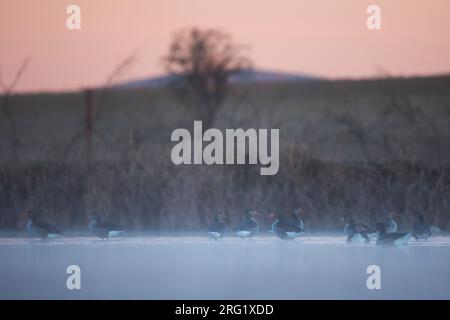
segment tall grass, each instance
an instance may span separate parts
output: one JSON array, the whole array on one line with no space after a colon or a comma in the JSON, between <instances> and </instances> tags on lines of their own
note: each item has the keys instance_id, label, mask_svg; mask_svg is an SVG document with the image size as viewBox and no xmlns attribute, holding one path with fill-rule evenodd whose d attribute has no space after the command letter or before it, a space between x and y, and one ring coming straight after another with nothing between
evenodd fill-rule
<instances>
[{"instance_id":1,"label":"tall grass","mask_svg":"<svg viewBox=\"0 0 450 320\"><path fill-rule=\"evenodd\" d=\"M279 174L273 177L259 176L257 168L249 166L228 166L218 167L192 166L176 168L167 162L161 162L156 166L149 166L144 163L114 162L103 162L87 164L41 163L1 168L0 173L0 200L2 211L0 222L2 228L15 229L23 227L25 217L19 213L26 209L31 209L64 228L85 228L90 213L99 213L105 218L119 222L133 229L159 229L196 230L204 228L217 210L222 210L228 215L230 225L235 224L250 207L264 213L275 212L289 214L294 206L301 205L307 211L306 226L312 229L330 229L339 227L339 218L351 213L367 223L383 220L389 211L400 212L399 224L406 228L412 224L413 214L417 212L424 214L428 220L444 228L450 227L449 211L450 169L434 169L402 162L381 165L357 164L350 165L326 163L298 155L283 160ZM263 219L262 223L267 225L271 222Z\"/></svg>"}]
</instances>

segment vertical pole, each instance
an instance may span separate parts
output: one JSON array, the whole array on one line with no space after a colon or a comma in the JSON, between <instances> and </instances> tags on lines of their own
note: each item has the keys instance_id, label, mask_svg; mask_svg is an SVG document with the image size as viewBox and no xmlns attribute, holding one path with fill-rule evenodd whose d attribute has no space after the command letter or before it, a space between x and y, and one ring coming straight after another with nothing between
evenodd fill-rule
<instances>
[{"instance_id":1,"label":"vertical pole","mask_svg":"<svg viewBox=\"0 0 450 320\"><path fill-rule=\"evenodd\" d=\"M86 149L86 153L87 159L88 161L92 160L92 144L93 122L93 111L92 94L92 90L90 89L86 89L85 92L85 129Z\"/></svg>"}]
</instances>

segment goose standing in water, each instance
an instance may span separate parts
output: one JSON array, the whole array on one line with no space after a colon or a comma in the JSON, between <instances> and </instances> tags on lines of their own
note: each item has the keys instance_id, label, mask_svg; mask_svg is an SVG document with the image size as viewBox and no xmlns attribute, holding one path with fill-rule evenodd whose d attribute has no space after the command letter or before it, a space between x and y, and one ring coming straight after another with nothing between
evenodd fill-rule
<instances>
[{"instance_id":1,"label":"goose standing in water","mask_svg":"<svg viewBox=\"0 0 450 320\"><path fill-rule=\"evenodd\" d=\"M386 220L385 227L386 225L386 233L392 233L397 232L398 226L397 227L397 222L393 219L397 217L397 213L395 212L391 212L388 216Z\"/></svg>"},{"instance_id":2,"label":"goose standing in water","mask_svg":"<svg viewBox=\"0 0 450 320\"><path fill-rule=\"evenodd\" d=\"M386 219L385 222L379 222L382 223L385 227L385 232L388 233L392 233L397 232L398 227L396 221L393 219L398 215L394 212L392 212L388 214ZM370 239L375 238L376 240L379 236L378 226L377 228L378 223L370 227L376 232L369 233L368 235Z\"/></svg>"},{"instance_id":3,"label":"goose standing in water","mask_svg":"<svg viewBox=\"0 0 450 320\"><path fill-rule=\"evenodd\" d=\"M344 232L347 236L347 242L359 242L362 237L366 243L369 243L370 241L369 235L375 234L377 230L374 230L368 227L364 224L362 223L356 222L352 216L346 216L342 219L345 223Z\"/></svg>"},{"instance_id":4,"label":"goose standing in water","mask_svg":"<svg viewBox=\"0 0 450 320\"><path fill-rule=\"evenodd\" d=\"M271 228L273 233L279 238L282 240L290 240L294 239L297 235L301 234L303 231L298 224L290 220L285 219L283 215L281 214L280 213L277 220L273 223Z\"/></svg>"},{"instance_id":5,"label":"goose standing in water","mask_svg":"<svg viewBox=\"0 0 450 320\"><path fill-rule=\"evenodd\" d=\"M245 217L239 224L236 228L235 231L236 235L242 238L251 238L259 231L259 227L257 222L254 218L259 215L259 213L253 210L249 210Z\"/></svg>"},{"instance_id":6,"label":"goose standing in water","mask_svg":"<svg viewBox=\"0 0 450 320\"><path fill-rule=\"evenodd\" d=\"M116 224L104 221L102 221L100 216L98 215L92 215L91 220L89 224L89 228L92 233L96 236L102 239L108 239L109 237L120 236L125 234L121 225Z\"/></svg>"},{"instance_id":7,"label":"goose standing in water","mask_svg":"<svg viewBox=\"0 0 450 320\"><path fill-rule=\"evenodd\" d=\"M425 222L422 214L416 214L415 217L415 222L413 226L412 235L416 240L422 239L426 240L431 237L432 233L430 225L426 224Z\"/></svg>"},{"instance_id":8,"label":"goose standing in water","mask_svg":"<svg viewBox=\"0 0 450 320\"><path fill-rule=\"evenodd\" d=\"M33 237L38 237L42 239L49 238L55 238L61 236L62 232L57 228L43 221L40 221L32 211L28 211L26 212L28 219L26 229L29 235Z\"/></svg>"},{"instance_id":9,"label":"goose standing in water","mask_svg":"<svg viewBox=\"0 0 450 320\"><path fill-rule=\"evenodd\" d=\"M287 231L286 235L287 234L288 238L292 238L293 239L298 237L303 234L304 234L304 224L303 220L301 216L304 215L304 211L301 207L297 207L293 209L293 211L290 222L291 223L293 224L292 229L292 231Z\"/></svg>"},{"instance_id":10,"label":"goose standing in water","mask_svg":"<svg viewBox=\"0 0 450 320\"><path fill-rule=\"evenodd\" d=\"M223 219L224 215L221 213L217 213L214 219L208 226L207 230L209 238L209 239L213 239L216 240L223 237L223 235L226 229L226 227L223 221Z\"/></svg>"},{"instance_id":11,"label":"goose standing in water","mask_svg":"<svg viewBox=\"0 0 450 320\"><path fill-rule=\"evenodd\" d=\"M387 233L386 231L386 227L384 223L377 223L376 226L377 231L379 232L379 236L377 241L376 242L377 245L398 245L396 246L406 245L411 237L411 233L403 233L395 232Z\"/></svg>"}]
</instances>

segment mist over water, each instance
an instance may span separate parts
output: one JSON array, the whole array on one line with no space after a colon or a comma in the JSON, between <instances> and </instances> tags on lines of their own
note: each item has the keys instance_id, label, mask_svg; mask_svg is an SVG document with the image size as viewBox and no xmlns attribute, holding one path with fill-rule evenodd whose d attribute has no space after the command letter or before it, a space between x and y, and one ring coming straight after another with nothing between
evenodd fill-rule
<instances>
[{"instance_id":1,"label":"mist over water","mask_svg":"<svg viewBox=\"0 0 450 320\"><path fill-rule=\"evenodd\" d=\"M139 236L113 239L105 241L87 237L40 240L17 238L0 238L0 299L7 299L332 299L450 299L450 236L435 237L428 241L420 242L413 241L406 247L382 247L371 244L346 244L344 236L315 234L292 241L282 241L270 236L263 236L248 240L233 238L211 241L202 236L172 237ZM66 270L69 265L78 265L81 269L81 290L67 290L66 285L67 276ZM381 269L381 290L369 290L365 284L369 276L366 272L368 265L378 265Z\"/></svg>"}]
</instances>

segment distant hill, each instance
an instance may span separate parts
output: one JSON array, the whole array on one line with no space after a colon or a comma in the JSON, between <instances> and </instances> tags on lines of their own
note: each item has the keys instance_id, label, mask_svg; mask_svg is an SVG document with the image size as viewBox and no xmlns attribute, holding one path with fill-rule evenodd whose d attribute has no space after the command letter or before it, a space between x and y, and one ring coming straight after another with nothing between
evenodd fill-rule
<instances>
[{"instance_id":1,"label":"distant hill","mask_svg":"<svg viewBox=\"0 0 450 320\"><path fill-rule=\"evenodd\" d=\"M230 78L230 83L253 83L276 82L291 82L308 81L321 80L321 78L315 76L303 74L298 74L279 72L264 70L245 70L233 74ZM122 83L117 85L116 88L121 89L135 89L158 88L168 85L172 81L176 80L177 76L166 75L149 78L134 80Z\"/></svg>"}]
</instances>

